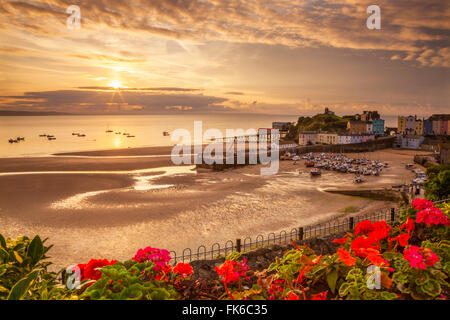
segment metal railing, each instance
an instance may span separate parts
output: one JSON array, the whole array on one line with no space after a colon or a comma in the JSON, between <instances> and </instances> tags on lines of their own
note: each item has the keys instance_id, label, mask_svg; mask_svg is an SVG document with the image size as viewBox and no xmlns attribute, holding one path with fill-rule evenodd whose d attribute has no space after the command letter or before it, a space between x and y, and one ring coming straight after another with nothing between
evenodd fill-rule
<instances>
[{"instance_id":1,"label":"metal railing","mask_svg":"<svg viewBox=\"0 0 450 320\"><path fill-rule=\"evenodd\" d=\"M222 246L217 242L211 245L209 251L205 245L199 246L195 252L190 248L185 248L179 256L175 251L170 251L171 260L171 264L175 264L179 262L190 262L200 260L213 260L218 258L222 258L233 252L239 252L243 253L276 244L281 245L285 245L295 241L305 240L314 238L318 238L335 234L341 232L351 231L360 222L364 220L393 222L399 216L396 214L404 209L399 209L391 208L391 209L374 213L361 214L349 217L338 217L328 222L296 228L293 228L289 231L283 230L277 233L272 232L265 235L259 234L255 237L247 237L243 239L229 240L225 242ZM449 198L444 200L436 201L433 203L437 204L450 201Z\"/></svg>"},{"instance_id":2,"label":"metal railing","mask_svg":"<svg viewBox=\"0 0 450 320\"><path fill-rule=\"evenodd\" d=\"M210 250L204 245L199 246L195 252L190 248L185 248L179 256L174 250L169 252L172 258L171 263L174 264L181 262L185 263L200 260L212 260L223 257L235 251L243 253L276 244L281 245L285 245L295 241L303 240L322 237L342 232L353 230L357 223L364 220L379 221L383 220L387 222L394 221L398 210L392 209L375 213L354 216L334 219L328 222L296 228L293 228L289 231L283 230L277 233L272 232L265 235L259 234L255 237L247 237L242 239L230 240L226 241L222 246L217 242L211 245Z\"/></svg>"}]
</instances>

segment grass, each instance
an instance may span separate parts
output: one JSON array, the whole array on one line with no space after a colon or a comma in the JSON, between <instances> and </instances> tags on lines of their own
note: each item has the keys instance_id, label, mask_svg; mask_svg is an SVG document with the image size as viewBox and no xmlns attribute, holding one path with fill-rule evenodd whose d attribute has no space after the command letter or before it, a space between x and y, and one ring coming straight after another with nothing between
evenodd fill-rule
<instances>
[{"instance_id":1,"label":"grass","mask_svg":"<svg viewBox=\"0 0 450 320\"><path fill-rule=\"evenodd\" d=\"M353 213L357 211L359 209L355 206L348 206L340 210L339 211L343 213Z\"/></svg>"}]
</instances>

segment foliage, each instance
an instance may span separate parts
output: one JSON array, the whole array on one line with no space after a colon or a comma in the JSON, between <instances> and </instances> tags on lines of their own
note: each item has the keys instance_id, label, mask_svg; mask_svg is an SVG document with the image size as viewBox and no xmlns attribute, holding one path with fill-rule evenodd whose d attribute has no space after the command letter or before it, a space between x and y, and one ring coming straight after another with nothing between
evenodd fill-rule
<instances>
[{"instance_id":1,"label":"foliage","mask_svg":"<svg viewBox=\"0 0 450 320\"><path fill-rule=\"evenodd\" d=\"M124 263L119 262L112 265L105 266L101 268L102 277L87 289L80 297L81 299L100 300L163 300L179 298L180 294L174 289L174 283L176 280L175 274L167 270L162 272L163 276L156 281L156 277L162 274L155 270L155 264L151 262L145 262L141 263L134 261L128 261Z\"/></svg>"},{"instance_id":2,"label":"foliage","mask_svg":"<svg viewBox=\"0 0 450 320\"><path fill-rule=\"evenodd\" d=\"M333 115L318 114L312 117L299 117L296 126L291 126L286 138L298 140L299 132L304 131L316 131L320 130L324 131L343 132L346 130L347 126L348 118L342 118L338 116Z\"/></svg>"},{"instance_id":3,"label":"foliage","mask_svg":"<svg viewBox=\"0 0 450 320\"><path fill-rule=\"evenodd\" d=\"M24 237L20 237L16 239L6 239L0 234L0 299L18 300L25 299L41 300L60 299L75 299L78 297L63 286L57 279L59 273L51 272L47 270L51 263L42 261L48 258L45 254L53 247L44 245L46 238L43 242L38 235L31 239Z\"/></svg>"},{"instance_id":4,"label":"foliage","mask_svg":"<svg viewBox=\"0 0 450 320\"><path fill-rule=\"evenodd\" d=\"M450 195L450 165L437 165L431 167L427 169L427 175L429 179L425 184L426 197L432 200L447 199Z\"/></svg>"}]
</instances>

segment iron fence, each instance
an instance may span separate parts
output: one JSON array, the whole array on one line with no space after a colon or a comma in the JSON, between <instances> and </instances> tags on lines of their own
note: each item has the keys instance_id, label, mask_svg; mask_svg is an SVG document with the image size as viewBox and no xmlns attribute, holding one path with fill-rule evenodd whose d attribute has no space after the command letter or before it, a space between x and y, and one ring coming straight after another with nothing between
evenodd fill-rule
<instances>
[{"instance_id":1,"label":"iron fence","mask_svg":"<svg viewBox=\"0 0 450 320\"><path fill-rule=\"evenodd\" d=\"M398 216L400 209L391 208L383 211L373 213L361 214L349 217L339 217L327 222L313 225L301 226L298 228L293 228L289 231L283 230L277 233L272 232L265 235L259 234L255 237L247 237L243 239L229 240L222 246L217 242L211 245L209 251L205 245L199 246L195 252L190 248L185 248L179 256L175 251L169 251L172 258L170 263L174 265L179 262L189 263L193 261L202 260L212 260L226 256L235 251L243 253L276 244L281 245L285 245L295 241L304 240L332 235L341 232L352 231L356 225L363 220L393 222ZM434 202L436 204L450 201L446 199Z\"/></svg>"},{"instance_id":2,"label":"iron fence","mask_svg":"<svg viewBox=\"0 0 450 320\"><path fill-rule=\"evenodd\" d=\"M361 221L366 220L370 220L373 222L383 220L389 222L395 220L397 211L393 207L392 209L375 213L359 215L351 217L339 218L334 219L328 222L294 228L289 231L283 230L277 233L272 232L265 235L259 234L255 237L246 237L242 239L230 240L226 241L222 246L217 242L211 245L210 250L204 245L199 246L195 252L190 248L185 248L179 256L175 251L169 251L172 258L171 263L174 264L181 262L187 263L198 260L212 260L226 256L235 251L243 253L276 244L281 245L285 245L295 241L303 240L322 237L342 232L353 230L354 226Z\"/></svg>"}]
</instances>

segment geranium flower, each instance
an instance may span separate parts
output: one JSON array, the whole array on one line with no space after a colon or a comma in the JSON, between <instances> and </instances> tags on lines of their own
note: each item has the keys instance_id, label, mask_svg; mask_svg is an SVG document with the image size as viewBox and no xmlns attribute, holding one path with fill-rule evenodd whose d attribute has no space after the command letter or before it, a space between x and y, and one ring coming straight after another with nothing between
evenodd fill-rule
<instances>
[{"instance_id":1,"label":"geranium flower","mask_svg":"<svg viewBox=\"0 0 450 320\"><path fill-rule=\"evenodd\" d=\"M348 266L352 266L356 264L356 259L346 250L341 248L339 249L338 249L337 253L339 257L339 260Z\"/></svg>"},{"instance_id":2,"label":"geranium flower","mask_svg":"<svg viewBox=\"0 0 450 320\"><path fill-rule=\"evenodd\" d=\"M362 234L367 235L374 230L374 224L369 220L364 220L360 222L359 222L355 228L355 235Z\"/></svg>"},{"instance_id":3,"label":"geranium flower","mask_svg":"<svg viewBox=\"0 0 450 320\"><path fill-rule=\"evenodd\" d=\"M312 296L311 299L312 300L326 300L328 291L323 291L325 292L319 293L317 294Z\"/></svg>"},{"instance_id":4,"label":"geranium flower","mask_svg":"<svg viewBox=\"0 0 450 320\"><path fill-rule=\"evenodd\" d=\"M106 259L101 260L97 259L91 259L86 265L84 269L83 276L84 279L97 280L101 278L102 274L103 273L99 270L103 267L109 265L113 265L118 262L116 261L118 260L113 260L109 261Z\"/></svg>"},{"instance_id":5,"label":"geranium flower","mask_svg":"<svg viewBox=\"0 0 450 320\"><path fill-rule=\"evenodd\" d=\"M434 207L434 203L426 199L422 199L416 198L412 203L412 207L417 210L422 210L427 208Z\"/></svg>"},{"instance_id":6,"label":"geranium flower","mask_svg":"<svg viewBox=\"0 0 450 320\"><path fill-rule=\"evenodd\" d=\"M193 273L193 269L191 265L183 263L179 263L174 267L173 271L174 273L179 274L183 276L187 275L191 275Z\"/></svg>"},{"instance_id":7,"label":"geranium flower","mask_svg":"<svg viewBox=\"0 0 450 320\"><path fill-rule=\"evenodd\" d=\"M348 239L349 238L344 238L340 239L335 239L331 242L336 243L342 245L346 243Z\"/></svg>"},{"instance_id":8,"label":"geranium flower","mask_svg":"<svg viewBox=\"0 0 450 320\"><path fill-rule=\"evenodd\" d=\"M447 216L442 213L442 211L438 208L434 207L430 207L422 210L417 213L416 218L416 223L424 223L428 226L435 225L444 225L448 226L450 223Z\"/></svg>"},{"instance_id":9,"label":"geranium flower","mask_svg":"<svg viewBox=\"0 0 450 320\"><path fill-rule=\"evenodd\" d=\"M409 242L410 237L409 233L404 233L406 234L401 234L398 236L392 239L393 240L395 240L399 242L400 246L405 247L408 245L408 240Z\"/></svg>"},{"instance_id":10,"label":"geranium flower","mask_svg":"<svg viewBox=\"0 0 450 320\"><path fill-rule=\"evenodd\" d=\"M368 253L367 249L371 248L379 250L379 245L376 243L374 243L373 239L367 238L360 236L356 238L356 239L352 241L351 246L351 251L352 251L358 256L364 258L366 258Z\"/></svg>"},{"instance_id":11,"label":"geranium flower","mask_svg":"<svg viewBox=\"0 0 450 320\"><path fill-rule=\"evenodd\" d=\"M413 219L411 219L408 215L406 222L399 227L401 231L404 228L406 228L406 231L409 233L415 229L415 223Z\"/></svg>"},{"instance_id":12,"label":"geranium flower","mask_svg":"<svg viewBox=\"0 0 450 320\"><path fill-rule=\"evenodd\" d=\"M432 266L439 261L439 257L428 248L424 248L415 246L411 246L404 250L404 258L409 262L411 267L420 269L425 270L427 266Z\"/></svg>"},{"instance_id":13,"label":"geranium flower","mask_svg":"<svg viewBox=\"0 0 450 320\"><path fill-rule=\"evenodd\" d=\"M288 295L288 297L285 297L284 300L300 300L299 296L294 293L291 290Z\"/></svg>"},{"instance_id":14,"label":"geranium flower","mask_svg":"<svg viewBox=\"0 0 450 320\"><path fill-rule=\"evenodd\" d=\"M373 265L380 266L384 264L387 264L387 261L383 258L378 250L372 248L368 248L366 251L367 255L367 258Z\"/></svg>"},{"instance_id":15,"label":"geranium flower","mask_svg":"<svg viewBox=\"0 0 450 320\"><path fill-rule=\"evenodd\" d=\"M236 261L227 260L226 262L219 267L215 267L215 270L223 282L228 283L240 280L240 277L239 273L235 270L235 266L234 262Z\"/></svg>"},{"instance_id":16,"label":"geranium flower","mask_svg":"<svg viewBox=\"0 0 450 320\"><path fill-rule=\"evenodd\" d=\"M133 260L142 263L148 261L152 262L156 265L154 270L158 271L168 263L171 259L169 251L162 249L155 248L149 247L144 248L146 249L139 249L136 254L132 259Z\"/></svg>"}]
</instances>

